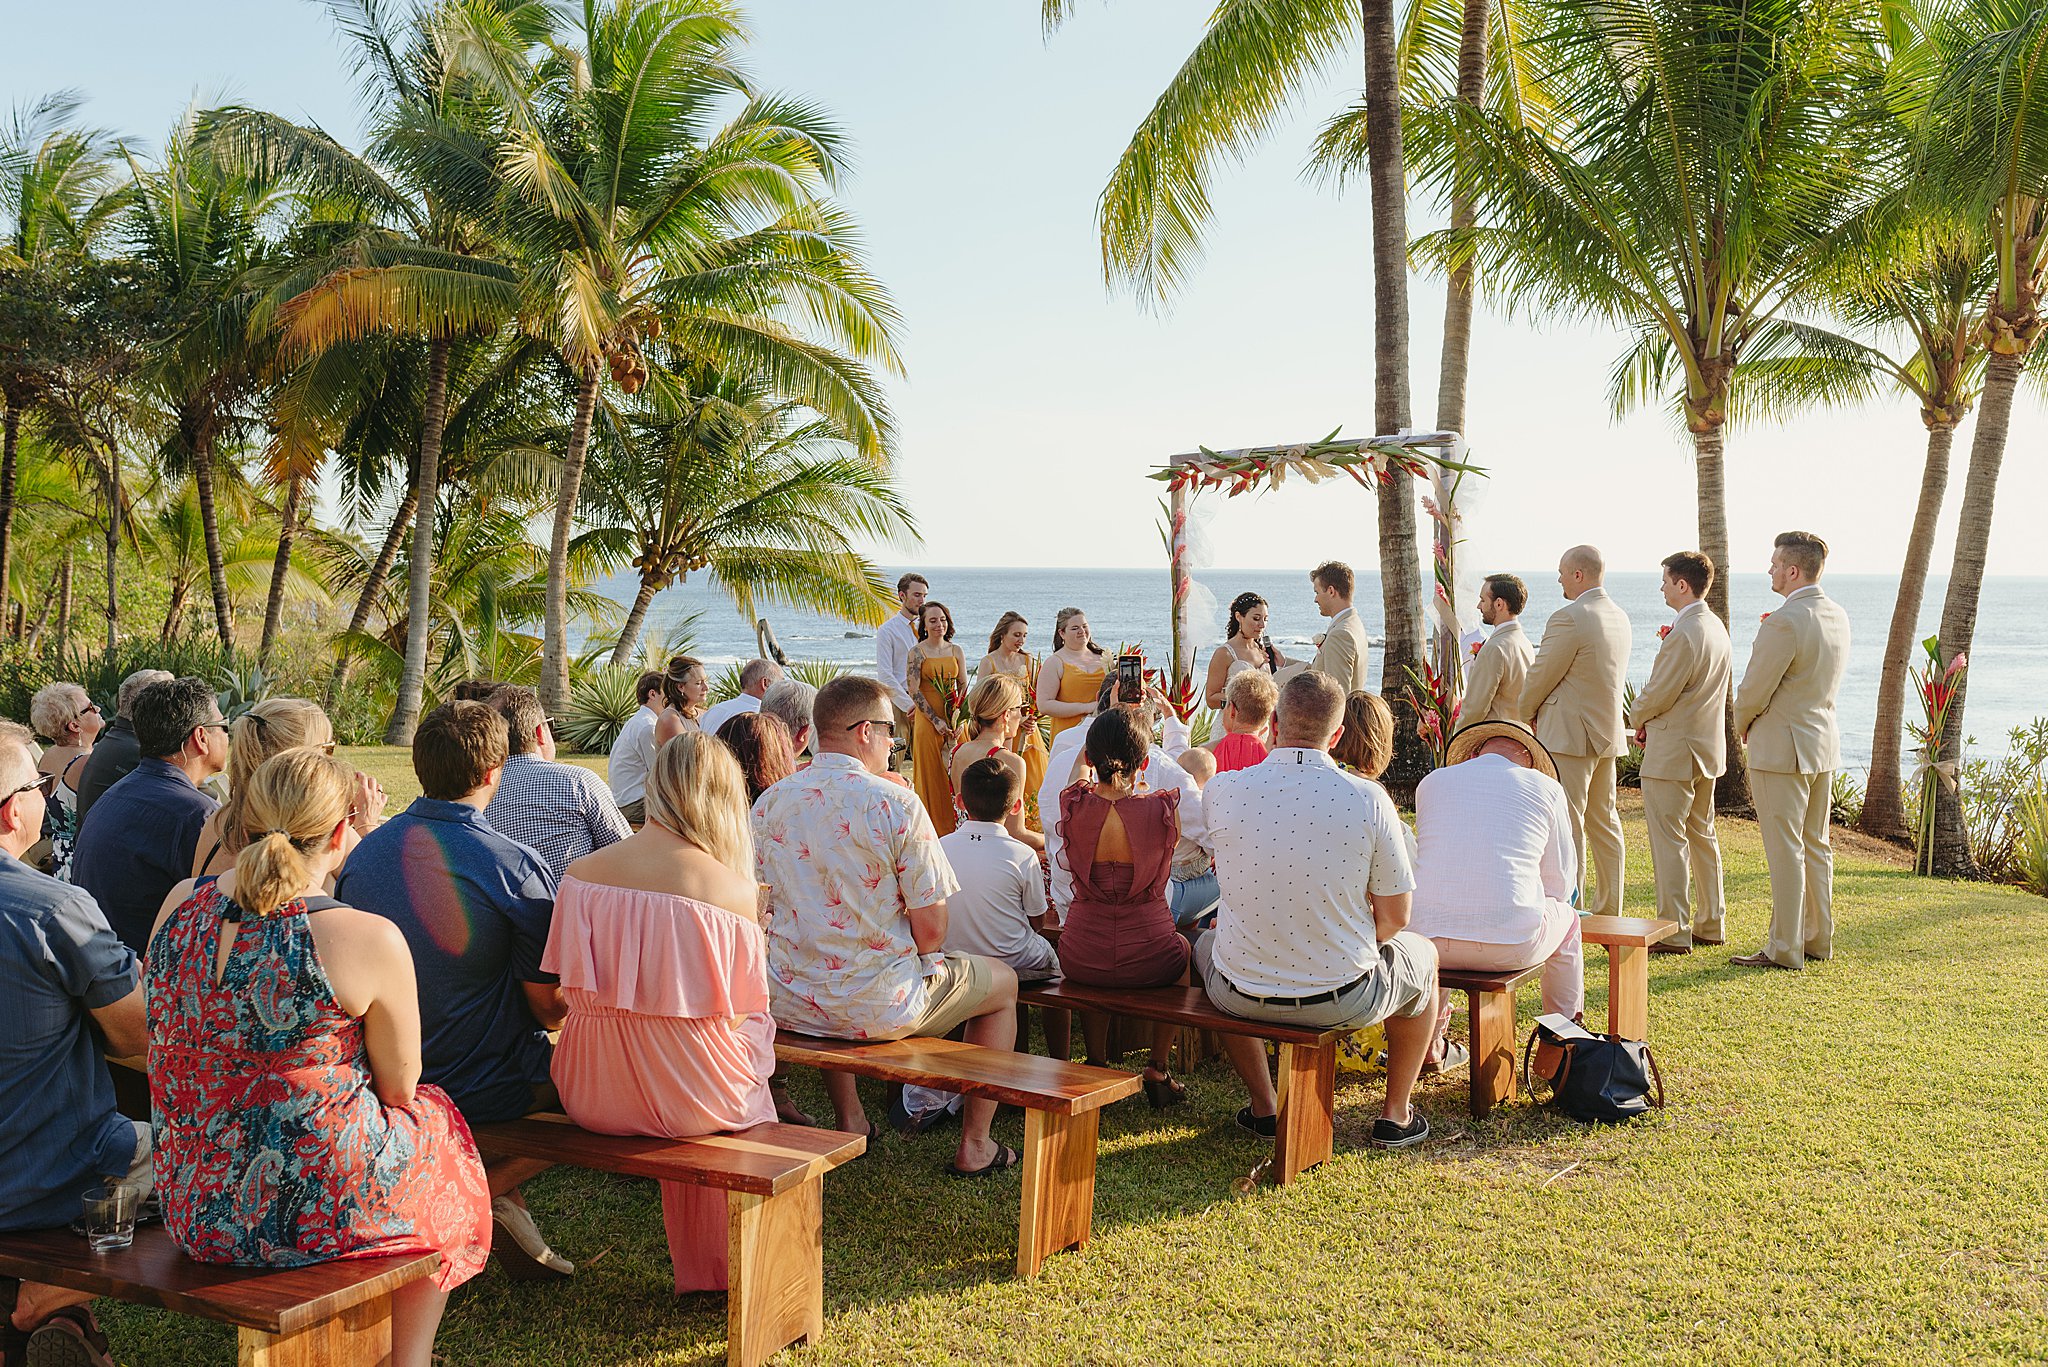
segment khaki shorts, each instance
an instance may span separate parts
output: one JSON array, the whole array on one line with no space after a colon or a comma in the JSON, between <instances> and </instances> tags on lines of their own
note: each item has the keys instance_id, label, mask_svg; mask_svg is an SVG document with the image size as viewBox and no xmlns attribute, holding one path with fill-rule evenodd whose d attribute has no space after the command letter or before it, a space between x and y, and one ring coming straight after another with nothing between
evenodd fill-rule
<instances>
[{"instance_id":1,"label":"khaki shorts","mask_svg":"<svg viewBox=\"0 0 2048 1367\"><path fill-rule=\"evenodd\" d=\"M996 988L992 961L981 956L947 953L937 974L923 980L927 996L924 1011L905 1033L909 1036L944 1036L969 1020L986 1013L988 1003Z\"/></svg>"},{"instance_id":2,"label":"khaki shorts","mask_svg":"<svg viewBox=\"0 0 2048 1367\"><path fill-rule=\"evenodd\" d=\"M1437 978L1434 949L1427 939L1405 929L1378 945L1378 962L1368 973L1330 999L1305 1005L1259 1000L1240 991L1214 964L1215 931L1206 932L1195 942L1192 971L1215 1007L1239 1018L1312 1028L1354 1030L1377 1024L1390 1017L1413 1018L1434 1010Z\"/></svg>"}]
</instances>

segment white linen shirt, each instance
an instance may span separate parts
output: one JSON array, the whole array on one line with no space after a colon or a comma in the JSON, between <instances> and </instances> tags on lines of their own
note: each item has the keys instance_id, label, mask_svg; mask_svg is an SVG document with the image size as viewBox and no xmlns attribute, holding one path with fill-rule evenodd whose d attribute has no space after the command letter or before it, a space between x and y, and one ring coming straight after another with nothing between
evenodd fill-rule
<instances>
[{"instance_id":1,"label":"white linen shirt","mask_svg":"<svg viewBox=\"0 0 2048 1367\"><path fill-rule=\"evenodd\" d=\"M922 805L910 790L872 773L850 755L827 753L764 792L752 809L758 879L770 886L762 923L769 973L770 1009L778 1023L801 1032L843 1039L900 1038L925 1011L926 979L939 972L943 957L918 953L907 910L946 901L959 887Z\"/></svg>"},{"instance_id":2,"label":"white linen shirt","mask_svg":"<svg viewBox=\"0 0 2048 1367\"><path fill-rule=\"evenodd\" d=\"M1046 913L1044 882L1038 858L1029 847L1011 837L1001 823L966 820L938 842L960 886L948 900L948 929L944 947L948 952L976 954L1000 960L1019 972L1040 973L1057 966L1052 946L1030 926L1030 919Z\"/></svg>"},{"instance_id":3,"label":"white linen shirt","mask_svg":"<svg viewBox=\"0 0 2048 1367\"><path fill-rule=\"evenodd\" d=\"M1389 795L1376 783L1345 772L1321 749L1276 748L1258 765L1216 776L1205 793L1209 848L1214 852L1221 895L1212 963L1232 985L1251 995L1294 999L1348 986L1379 966L1378 937L1369 895L1390 896L1411 892L1415 885L1400 816Z\"/></svg>"},{"instance_id":4,"label":"white linen shirt","mask_svg":"<svg viewBox=\"0 0 2048 1367\"><path fill-rule=\"evenodd\" d=\"M643 800L653 749L653 739L658 713L643 703L623 726L610 751L607 767L607 781L615 801L622 806Z\"/></svg>"},{"instance_id":5,"label":"white linen shirt","mask_svg":"<svg viewBox=\"0 0 2048 1367\"><path fill-rule=\"evenodd\" d=\"M743 713L756 713L761 709L761 699L743 692L710 708L698 722L705 733L715 735L724 722L734 716Z\"/></svg>"},{"instance_id":6,"label":"white linen shirt","mask_svg":"<svg viewBox=\"0 0 2048 1367\"><path fill-rule=\"evenodd\" d=\"M1409 928L1425 936L1492 944L1519 944L1537 940L1552 905L1569 904L1575 888L1577 859L1565 792L1557 781L1500 755L1485 754L1430 772L1417 791L1417 825L1420 854Z\"/></svg>"},{"instance_id":7,"label":"white linen shirt","mask_svg":"<svg viewBox=\"0 0 2048 1367\"><path fill-rule=\"evenodd\" d=\"M888 619L876 632L876 678L888 691L892 704L897 711L907 713L912 710L912 701L904 686L910 650L917 644L916 626L899 611Z\"/></svg>"},{"instance_id":8,"label":"white linen shirt","mask_svg":"<svg viewBox=\"0 0 2048 1367\"><path fill-rule=\"evenodd\" d=\"M1064 847L1059 794L1073 782L1078 768L1086 762L1082 752L1087 725L1073 726L1056 738L1039 796L1040 825L1045 839L1045 858L1050 875L1053 922L1063 925L1073 892L1072 873L1061 856ZM1138 792L1171 787L1181 792L1178 816L1181 840L1207 847L1207 829L1202 792L1175 758L1187 750L1188 733L1184 724L1170 714L1163 721L1162 744L1150 747L1146 766L1139 776Z\"/></svg>"}]
</instances>

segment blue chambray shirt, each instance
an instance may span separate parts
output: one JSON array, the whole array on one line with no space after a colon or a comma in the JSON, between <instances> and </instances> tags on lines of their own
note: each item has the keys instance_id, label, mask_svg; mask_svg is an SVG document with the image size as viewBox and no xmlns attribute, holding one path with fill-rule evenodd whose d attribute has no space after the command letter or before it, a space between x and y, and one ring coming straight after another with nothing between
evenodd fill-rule
<instances>
[{"instance_id":1,"label":"blue chambray shirt","mask_svg":"<svg viewBox=\"0 0 2048 1367\"><path fill-rule=\"evenodd\" d=\"M126 1174L136 1155L137 1131L117 1110L112 1083L88 1012L123 1000L137 988L139 966L133 952L115 936L95 903L84 891L37 872L0 850L0 1231L59 1227L79 1215L82 1194L107 1176Z\"/></svg>"},{"instance_id":2,"label":"blue chambray shirt","mask_svg":"<svg viewBox=\"0 0 2048 1367\"><path fill-rule=\"evenodd\" d=\"M206 819L220 804L193 784L186 774L162 758L144 759L95 803L82 823L75 845L69 879L90 894L117 935L138 954L145 954L149 935L170 889L191 876L198 840Z\"/></svg>"}]
</instances>

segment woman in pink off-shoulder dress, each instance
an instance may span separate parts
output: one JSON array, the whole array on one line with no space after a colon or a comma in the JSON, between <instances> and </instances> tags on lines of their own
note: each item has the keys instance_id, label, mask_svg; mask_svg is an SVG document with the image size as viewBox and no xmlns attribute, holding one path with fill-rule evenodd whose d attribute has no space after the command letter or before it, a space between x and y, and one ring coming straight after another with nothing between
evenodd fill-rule
<instances>
[{"instance_id":1,"label":"woman in pink off-shoulder dress","mask_svg":"<svg viewBox=\"0 0 2048 1367\"><path fill-rule=\"evenodd\" d=\"M561 883L543 969L559 975L569 1010L553 1060L553 1077L567 1113L579 1126L595 1132L679 1138L747 1128L776 1119L768 1083L774 1067L774 1042L744 777L731 753L712 736L688 732L662 747L647 780L645 825L638 834L570 864ZM721 1191L663 1182L662 1203L678 1292L728 1288L726 1202Z\"/></svg>"}]
</instances>

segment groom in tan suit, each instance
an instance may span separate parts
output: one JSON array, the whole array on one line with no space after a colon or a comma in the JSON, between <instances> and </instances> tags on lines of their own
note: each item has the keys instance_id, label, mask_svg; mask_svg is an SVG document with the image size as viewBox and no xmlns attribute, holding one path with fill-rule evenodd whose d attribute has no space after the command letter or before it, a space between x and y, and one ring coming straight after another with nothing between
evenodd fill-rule
<instances>
[{"instance_id":1,"label":"groom in tan suit","mask_svg":"<svg viewBox=\"0 0 2048 1367\"><path fill-rule=\"evenodd\" d=\"M1368 642L1365 631L1352 602L1356 579L1349 565L1329 560L1310 573L1318 610L1330 621L1310 667L1330 675L1347 696L1354 691L1369 690L1367 667Z\"/></svg>"},{"instance_id":2,"label":"groom in tan suit","mask_svg":"<svg viewBox=\"0 0 2048 1367\"><path fill-rule=\"evenodd\" d=\"M1833 774L1841 759L1835 703L1848 660L1850 631L1847 613L1818 586L1827 551L1826 542L1811 533L1795 531L1778 535L1770 564L1770 584L1786 601L1765 618L1754 641L1751 659L1735 698L1734 729L1744 740L1772 889L1773 914L1768 942L1763 951L1730 959L1743 967L1802 969L1806 960L1832 956L1832 857L1829 829Z\"/></svg>"},{"instance_id":3,"label":"groom in tan suit","mask_svg":"<svg viewBox=\"0 0 2048 1367\"><path fill-rule=\"evenodd\" d=\"M1705 553L1686 550L1663 559L1662 593L1677 615L1666 629L1648 681L1638 694L1628 720L1644 747L1641 788L1653 861L1658 916L1678 923L1679 935L1651 947L1652 952L1687 953L1693 944L1724 944L1724 902L1722 864L1714 826L1714 786L1726 767L1725 711L1732 666L1731 644L1725 623L1702 602L1716 571Z\"/></svg>"},{"instance_id":4,"label":"groom in tan suit","mask_svg":"<svg viewBox=\"0 0 2048 1367\"><path fill-rule=\"evenodd\" d=\"M1616 760L1625 748L1623 694L1630 643L1628 617L1603 589L1604 562L1597 548L1581 545L1563 553L1557 579L1568 603L1547 621L1521 696L1521 710L1552 755L1568 800L1580 861L1580 908L1598 914L1617 915L1622 911L1626 852L1616 804ZM1584 870L1590 858L1596 887L1590 898L1586 895Z\"/></svg>"},{"instance_id":5,"label":"groom in tan suit","mask_svg":"<svg viewBox=\"0 0 2048 1367\"><path fill-rule=\"evenodd\" d=\"M1492 632L1470 662L1459 717L1460 726L1488 720L1526 723L1520 709L1522 691L1535 653L1517 619L1528 603L1527 587L1517 575L1489 574L1482 582L1478 603L1479 616Z\"/></svg>"}]
</instances>

